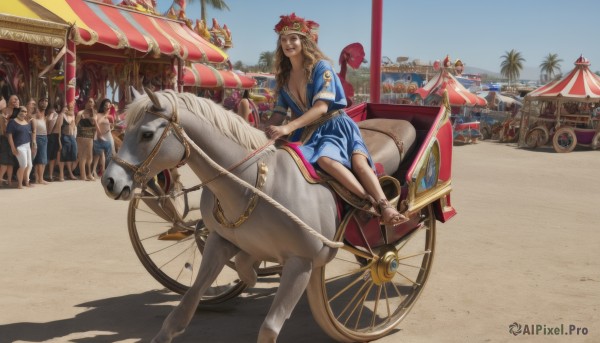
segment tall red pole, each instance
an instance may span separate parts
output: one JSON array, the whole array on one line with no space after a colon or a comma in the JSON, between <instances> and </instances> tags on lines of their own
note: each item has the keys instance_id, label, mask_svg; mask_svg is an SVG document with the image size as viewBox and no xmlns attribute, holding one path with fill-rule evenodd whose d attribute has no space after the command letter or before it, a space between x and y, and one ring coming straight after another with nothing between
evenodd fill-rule
<instances>
[{"instance_id":1,"label":"tall red pole","mask_svg":"<svg viewBox=\"0 0 600 343\"><path fill-rule=\"evenodd\" d=\"M76 88L76 46L75 42L71 39L69 34L67 41L67 51L65 55L64 79L65 85L65 100L67 105L67 109L74 112Z\"/></svg>"},{"instance_id":2,"label":"tall red pole","mask_svg":"<svg viewBox=\"0 0 600 343\"><path fill-rule=\"evenodd\" d=\"M382 51L382 14L383 0L372 0L372 16L371 39L370 76L370 103L379 103L380 101L381 68Z\"/></svg>"}]
</instances>

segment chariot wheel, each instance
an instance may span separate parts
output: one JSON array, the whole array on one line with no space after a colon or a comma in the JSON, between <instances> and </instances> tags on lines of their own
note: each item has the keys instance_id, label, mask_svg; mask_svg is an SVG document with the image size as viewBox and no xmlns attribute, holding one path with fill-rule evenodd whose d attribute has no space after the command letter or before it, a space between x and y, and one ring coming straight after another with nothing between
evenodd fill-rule
<instances>
[{"instance_id":1,"label":"chariot wheel","mask_svg":"<svg viewBox=\"0 0 600 343\"><path fill-rule=\"evenodd\" d=\"M191 204L190 193L179 192L177 197L164 197L166 191L175 190L180 192L183 188L179 173L167 170L162 172L149 182L146 187L131 200L128 211L128 231L135 252L145 268L158 282L173 292L184 294L191 286L197 275L209 230L204 227L198 204ZM222 272L200 302L207 303L217 303L238 296L246 286L239 281L233 260L227 263ZM262 262L257 267L257 276L267 276L281 273L281 265L269 262Z\"/></svg>"},{"instance_id":2,"label":"chariot wheel","mask_svg":"<svg viewBox=\"0 0 600 343\"><path fill-rule=\"evenodd\" d=\"M528 132L525 138L525 142L527 147L533 149L542 146L546 144L549 138L548 130L544 127L539 126L532 129Z\"/></svg>"},{"instance_id":3,"label":"chariot wheel","mask_svg":"<svg viewBox=\"0 0 600 343\"><path fill-rule=\"evenodd\" d=\"M577 144L577 140L574 129L571 127L560 127L555 133L553 137L553 146L556 152L561 153L565 153L570 152L574 149Z\"/></svg>"},{"instance_id":4,"label":"chariot wheel","mask_svg":"<svg viewBox=\"0 0 600 343\"><path fill-rule=\"evenodd\" d=\"M593 137L590 145L591 149L595 150L600 148L600 132L597 132Z\"/></svg>"},{"instance_id":5,"label":"chariot wheel","mask_svg":"<svg viewBox=\"0 0 600 343\"><path fill-rule=\"evenodd\" d=\"M373 341L390 333L408 313L420 295L428 278L431 269L435 245L436 223L431 204L420 211L419 225L397 242L379 247L358 248L348 245L338 250L334 259L324 266L313 271L307 292L308 301L315 320L326 333L335 340L343 342L356 342Z\"/></svg>"},{"instance_id":6,"label":"chariot wheel","mask_svg":"<svg viewBox=\"0 0 600 343\"><path fill-rule=\"evenodd\" d=\"M158 282L173 292L184 294L192 285L197 275L202 258L202 251L209 231L203 225L198 211L184 218L174 219L169 212L170 205L161 204L162 200L146 190L130 201L128 216L128 225L129 235L135 252L145 268ZM247 286L239 279L231 260L225 267L202 298L200 303L219 303L238 296Z\"/></svg>"}]
</instances>

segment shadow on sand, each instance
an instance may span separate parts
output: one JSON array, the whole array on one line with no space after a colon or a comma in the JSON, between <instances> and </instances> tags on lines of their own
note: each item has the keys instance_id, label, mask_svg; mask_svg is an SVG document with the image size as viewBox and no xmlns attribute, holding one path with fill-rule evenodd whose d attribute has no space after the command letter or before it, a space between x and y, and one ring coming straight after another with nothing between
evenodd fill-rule
<instances>
[{"instance_id":1,"label":"shadow on sand","mask_svg":"<svg viewBox=\"0 0 600 343\"><path fill-rule=\"evenodd\" d=\"M0 325L0 342L40 342L49 341L58 343L75 342L79 343L114 342L124 341L129 342L149 342L158 331L163 321L173 308L173 303L181 300L179 295L165 291L151 291L139 294L133 294L98 300L77 305L89 309L71 318L42 323L23 322L4 325ZM175 343L196 342L256 342L258 331L270 307L276 288L255 288L242 296L217 305L201 306L185 332L174 340ZM303 296L291 317L284 326L278 340L282 342L308 343L325 342L334 342L318 326L312 317L306 297Z\"/></svg>"}]
</instances>

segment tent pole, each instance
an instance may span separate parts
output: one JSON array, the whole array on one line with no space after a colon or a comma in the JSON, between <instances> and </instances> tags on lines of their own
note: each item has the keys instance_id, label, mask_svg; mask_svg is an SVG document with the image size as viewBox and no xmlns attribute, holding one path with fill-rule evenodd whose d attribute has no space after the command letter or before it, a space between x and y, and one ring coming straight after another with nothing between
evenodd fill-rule
<instances>
[{"instance_id":1,"label":"tent pole","mask_svg":"<svg viewBox=\"0 0 600 343\"><path fill-rule=\"evenodd\" d=\"M76 45L73 39L69 38L66 43L67 45L67 51L64 58L65 58L64 78L65 86L65 101L68 110L74 113L75 108L76 78ZM73 30L72 26L69 32Z\"/></svg>"}]
</instances>

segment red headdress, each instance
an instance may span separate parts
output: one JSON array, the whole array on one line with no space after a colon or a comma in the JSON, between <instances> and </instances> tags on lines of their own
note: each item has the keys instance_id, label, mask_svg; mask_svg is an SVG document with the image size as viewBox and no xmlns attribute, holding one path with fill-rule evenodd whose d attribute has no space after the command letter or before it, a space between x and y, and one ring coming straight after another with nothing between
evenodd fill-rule
<instances>
[{"instance_id":1,"label":"red headdress","mask_svg":"<svg viewBox=\"0 0 600 343\"><path fill-rule=\"evenodd\" d=\"M279 35L295 34L299 34L308 37L317 43L318 37L318 30L319 26L316 22L299 17L294 14L296 13L292 13L289 15L284 15L280 16L280 21L276 25L274 29Z\"/></svg>"}]
</instances>

